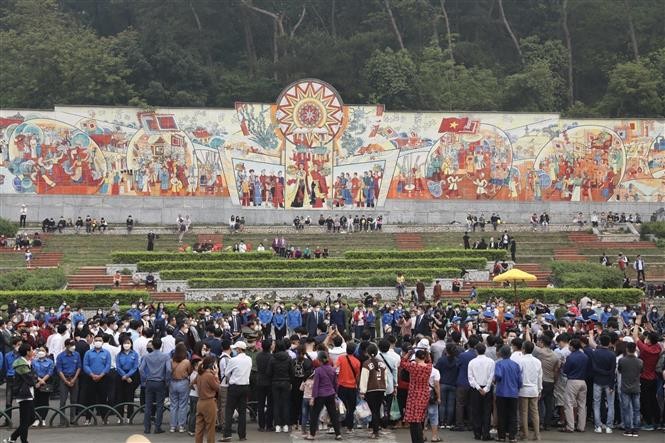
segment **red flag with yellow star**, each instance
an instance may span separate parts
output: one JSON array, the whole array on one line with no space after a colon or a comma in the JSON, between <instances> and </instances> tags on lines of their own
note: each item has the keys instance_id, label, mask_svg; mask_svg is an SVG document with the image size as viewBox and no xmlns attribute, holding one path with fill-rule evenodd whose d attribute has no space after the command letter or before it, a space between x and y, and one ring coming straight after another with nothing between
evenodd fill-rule
<instances>
[{"instance_id":1,"label":"red flag with yellow star","mask_svg":"<svg viewBox=\"0 0 665 443\"><path fill-rule=\"evenodd\" d=\"M440 125L438 133L442 133L446 132L457 133L463 131L468 122L468 118L464 117L465 118L457 118L453 117L451 118L443 118Z\"/></svg>"}]
</instances>

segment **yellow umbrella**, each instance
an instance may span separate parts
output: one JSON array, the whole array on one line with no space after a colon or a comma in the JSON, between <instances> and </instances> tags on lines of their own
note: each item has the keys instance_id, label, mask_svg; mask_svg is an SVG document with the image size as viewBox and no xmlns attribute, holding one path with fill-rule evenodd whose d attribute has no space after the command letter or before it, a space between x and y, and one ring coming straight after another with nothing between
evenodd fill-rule
<instances>
[{"instance_id":1,"label":"yellow umbrella","mask_svg":"<svg viewBox=\"0 0 665 443\"><path fill-rule=\"evenodd\" d=\"M493 282L512 282L515 292L515 304L518 315L519 313L519 301L516 282L536 281L537 277L524 271L520 270L516 268L512 268L512 269L493 278Z\"/></svg>"}]
</instances>

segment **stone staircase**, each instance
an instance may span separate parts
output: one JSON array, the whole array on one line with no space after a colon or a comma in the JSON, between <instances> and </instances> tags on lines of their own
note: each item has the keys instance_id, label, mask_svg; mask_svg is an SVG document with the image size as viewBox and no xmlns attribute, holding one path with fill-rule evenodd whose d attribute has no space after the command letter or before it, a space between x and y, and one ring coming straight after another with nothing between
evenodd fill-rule
<instances>
[{"instance_id":1,"label":"stone staircase","mask_svg":"<svg viewBox=\"0 0 665 443\"><path fill-rule=\"evenodd\" d=\"M113 275L106 275L106 267L102 266L89 266L79 268L76 274L67 276L67 289L80 290L93 290L97 288L114 289L113 280ZM122 279L118 289L128 290L133 289L144 289L144 286L137 286L133 284L131 275L122 275Z\"/></svg>"},{"instance_id":2,"label":"stone staircase","mask_svg":"<svg viewBox=\"0 0 665 443\"><path fill-rule=\"evenodd\" d=\"M621 248L630 249L651 249L656 248L655 243L647 241L602 241L594 234L579 232L573 232L568 234L568 239L580 249L623 249Z\"/></svg>"},{"instance_id":3,"label":"stone staircase","mask_svg":"<svg viewBox=\"0 0 665 443\"><path fill-rule=\"evenodd\" d=\"M396 245L398 250L421 250L426 249L421 234L417 233L399 233L395 235L395 239Z\"/></svg>"},{"instance_id":4,"label":"stone staircase","mask_svg":"<svg viewBox=\"0 0 665 443\"><path fill-rule=\"evenodd\" d=\"M31 268L55 268L59 267L64 255L58 252L33 252L33 258L31 264Z\"/></svg>"},{"instance_id":5,"label":"stone staircase","mask_svg":"<svg viewBox=\"0 0 665 443\"><path fill-rule=\"evenodd\" d=\"M574 247L567 248L554 248L554 255L553 259L559 261L587 261L587 257L580 255L578 249Z\"/></svg>"},{"instance_id":6,"label":"stone staircase","mask_svg":"<svg viewBox=\"0 0 665 443\"><path fill-rule=\"evenodd\" d=\"M163 302L167 303L171 302L181 302L185 301L185 292L151 292L150 296L153 301L157 303L159 302Z\"/></svg>"}]
</instances>

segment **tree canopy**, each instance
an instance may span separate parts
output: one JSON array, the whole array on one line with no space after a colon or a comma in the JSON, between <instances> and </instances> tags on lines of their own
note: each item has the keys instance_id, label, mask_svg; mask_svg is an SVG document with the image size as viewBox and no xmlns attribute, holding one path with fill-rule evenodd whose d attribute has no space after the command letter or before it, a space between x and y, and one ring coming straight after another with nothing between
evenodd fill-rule
<instances>
[{"instance_id":1,"label":"tree canopy","mask_svg":"<svg viewBox=\"0 0 665 443\"><path fill-rule=\"evenodd\" d=\"M272 102L286 84L304 77L321 78L337 88L346 103L383 103L390 109L557 112L572 116L665 116L665 0L172 0L6 0L0 3L0 107L49 108L56 104L219 107L231 107L236 100Z\"/></svg>"}]
</instances>

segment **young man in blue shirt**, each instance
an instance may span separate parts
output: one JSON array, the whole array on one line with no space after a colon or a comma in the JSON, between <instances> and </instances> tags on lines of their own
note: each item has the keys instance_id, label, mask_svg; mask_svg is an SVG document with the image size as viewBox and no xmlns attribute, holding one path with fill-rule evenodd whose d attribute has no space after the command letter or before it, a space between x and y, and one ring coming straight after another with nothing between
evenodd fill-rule
<instances>
[{"instance_id":1,"label":"young man in blue shirt","mask_svg":"<svg viewBox=\"0 0 665 443\"><path fill-rule=\"evenodd\" d=\"M80 356L76 351L75 341L72 338L65 341L65 350L59 354L56 360L56 373L59 380L59 407L61 410L65 407L68 395L71 404L77 403L79 395L79 378L82 368L82 364ZM70 422L73 422L76 415L76 408L70 408ZM60 423L61 427L65 425L64 417L61 414Z\"/></svg>"},{"instance_id":2,"label":"young man in blue shirt","mask_svg":"<svg viewBox=\"0 0 665 443\"><path fill-rule=\"evenodd\" d=\"M582 345L579 339L575 338L570 341L569 345L571 353L567 358L562 372L566 375L567 381L565 391L565 404L564 408L566 421L566 428L559 431L563 432L572 432L576 430L579 432L584 432L586 423L586 403L587 389L586 380L589 357L581 350ZM577 427L575 427L575 423L574 408L577 408Z\"/></svg>"},{"instance_id":3,"label":"young man in blue shirt","mask_svg":"<svg viewBox=\"0 0 665 443\"><path fill-rule=\"evenodd\" d=\"M498 435L497 441L505 441L507 433L508 438L511 443L516 442L517 426L517 415L519 391L522 386L522 376L520 367L517 363L510 359L511 353L511 348L507 345L503 345L499 351L500 360L496 362L495 367L494 377L496 400L496 405L498 428Z\"/></svg>"},{"instance_id":4,"label":"young man in blue shirt","mask_svg":"<svg viewBox=\"0 0 665 443\"><path fill-rule=\"evenodd\" d=\"M109 379L108 375L111 369L111 356L110 352L102 348L104 339L100 336L96 336L93 341L93 348L87 351L84 356L83 363L83 370L89 378L89 384L86 388L88 393L86 402L88 406L95 404L106 404L109 393ZM101 408L97 411L102 420L106 425L108 417ZM91 414L88 414L85 425L90 425Z\"/></svg>"}]
</instances>

